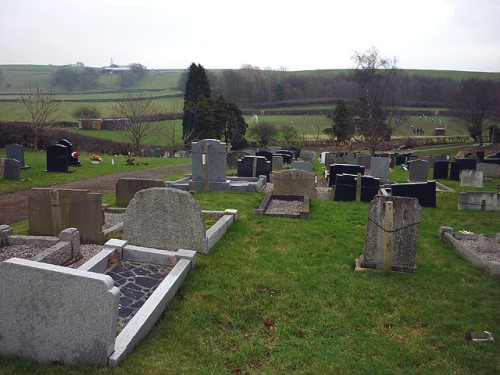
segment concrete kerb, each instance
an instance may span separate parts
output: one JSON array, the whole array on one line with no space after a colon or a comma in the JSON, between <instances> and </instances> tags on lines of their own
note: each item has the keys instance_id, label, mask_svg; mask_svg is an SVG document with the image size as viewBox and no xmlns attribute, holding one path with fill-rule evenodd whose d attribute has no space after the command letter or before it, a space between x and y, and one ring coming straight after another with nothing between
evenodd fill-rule
<instances>
[{"instance_id":1,"label":"concrete kerb","mask_svg":"<svg viewBox=\"0 0 500 375\"><path fill-rule=\"evenodd\" d=\"M456 237L460 233L455 233L451 227L441 226L439 230L439 235L442 241L452 248L453 251L462 258L470 262L487 275L495 279L500 280L500 262L490 261L486 261L466 248ZM463 238L474 239L478 239L478 235L468 234Z\"/></svg>"}]
</instances>

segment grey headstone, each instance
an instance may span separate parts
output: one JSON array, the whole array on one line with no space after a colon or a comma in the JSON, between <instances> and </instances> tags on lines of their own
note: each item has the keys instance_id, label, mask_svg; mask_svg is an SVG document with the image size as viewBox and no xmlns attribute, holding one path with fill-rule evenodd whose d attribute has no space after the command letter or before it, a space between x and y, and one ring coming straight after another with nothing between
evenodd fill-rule
<instances>
[{"instance_id":1,"label":"grey headstone","mask_svg":"<svg viewBox=\"0 0 500 375\"><path fill-rule=\"evenodd\" d=\"M208 253L208 246L202 213L197 202L188 192L172 188L164 188L158 187L139 191L128 205L124 221L124 239L128 240L129 244L146 247L175 251L182 248L203 253Z\"/></svg>"},{"instance_id":2,"label":"grey headstone","mask_svg":"<svg viewBox=\"0 0 500 375\"><path fill-rule=\"evenodd\" d=\"M275 146L271 146L269 149L273 154L279 152L277 151L281 150L281 147Z\"/></svg>"},{"instance_id":3,"label":"grey headstone","mask_svg":"<svg viewBox=\"0 0 500 375\"><path fill-rule=\"evenodd\" d=\"M160 156L161 158L161 149L157 148L153 149L153 157L159 158Z\"/></svg>"},{"instance_id":4,"label":"grey headstone","mask_svg":"<svg viewBox=\"0 0 500 375\"><path fill-rule=\"evenodd\" d=\"M272 163L273 169L282 169L283 167L283 157L281 156L273 155Z\"/></svg>"},{"instance_id":5,"label":"grey headstone","mask_svg":"<svg viewBox=\"0 0 500 375\"><path fill-rule=\"evenodd\" d=\"M315 174L301 170L293 169L289 170L286 170L273 174L273 194L280 195L300 195L312 197L312 198L316 196Z\"/></svg>"},{"instance_id":6,"label":"grey headstone","mask_svg":"<svg viewBox=\"0 0 500 375\"><path fill-rule=\"evenodd\" d=\"M393 249L391 256L392 270L403 272L416 272L416 252L418 243L419 227L422 209L416 198L397 197L385 196L376 196L370 204L365 242L364 253L361 259L361 266L367 268L384 269L384 238L386 234L385 223L385 218L386 208L385 203L389 201L393 202Z\"/></svg>"},{"instance_id":7,"label":"grey headstone","mask_svg":"<svg viewBox=\"0 0 500 375\"><path fill-rule=\"evenodd\" d=\"M371 162L372 157L369 155L358 155L356 164L360 165L365 167L365 174L369 175L370 174Z\"/></svg>"},{"instance_id":8,"label":"grey headstone","mask_svg":"<svg viewBox=\"0 0 500 375\"><path fill-rule=\"evenodd\" d=\"M207 186L209 191L216 190L230 190L230 184L227 178L226 143L213 139L206 139L196 142L192 142L191 146L192 154L192 180L189 184L189 190L205 191Z\"/></svg>"},{"instance_id":9,"label":"grey headstone","mask_svg":"<svg viewBox=\"0 0 500 375\"><path fill-rule=\"evenodd\" d=\"M428 179L429 163L424 160L413 160L408 162L409 178L409 182L426 182Z\"/></svg>"},{"instance_id":10,"label":"grey headstone","mask_svg":"<svg viewBox=\"0 0 500 375\"><path fill-rule=\"evenodd\" d=\"M0 159L0 178L2 175L4 179L11 180L20 180L20 176L21 164L18 160L14 159L10 159L6 158L8 159Z\"/></svg>"},{"instance_id":11,"label":"grey headstone","mask_svg":"<svg viewBox=\"0 0 500 375\"><path fill-rule=\"evenodd\" d=\"M371 161L370 174L372 176L376 178L379 178L381 182L384 182L388 180L388 176L389 168L391 161L391 159L387 157L372 157Z\"/></svg>"},{"instance_id":12,"label":"grey headstone","mask_svg":"<svg viewBox=\"0 0 500 375\"><path fill-rule=\"evenodd\" d=\"M25 167L24 153L24 149L23 145L17 144L16 143L12 144L6 145L6 154L8 159L14 159L18 160L21 164L21 169L26 169L30 167L26 166Z\"/></svg>"},{"instance_id":13,"label":"grey headstone","mask_svg":"<svg viewBox=\"0 0 500 375\"><path fill-rule=\"evenodd\" d=\"M482 163L478 163L477 168L478 171L482 171L483 173L483 177L490 178L499 178L500 176L500 165L496 164Z\"/></svg>"},{"instance_id":14,"label":"grey headstone","mask_svg":"<svg viewBox=\"0 0 500 375\"><path fill-rule=\"evenodd\" d=\"M458 210L477 210L496 211L500 211L500 194L492 192L460 192L458 200Z\"/></svg>"},{"instance_id":15,"label":"grey headstone","mask_svg":"<svg viewBox=\"0 0 500 375\"><path fill-rule=\"evenodd\" d=\"M59 362L70 365L87 366L106 366L108 357L114 352L119 298L119 289L114 286L113 279L106 275L46 264L23 259L12 258L0 264L0 324L0 356L16 356L44 364Z\"/></svg>"},{"instance_id":16,"label":"grey headstone","mask_svg":"<svg viewBox=\"0 0 500 375\"><path fill-rule=\"evenodd\" d=\"M314 151L308 150L301 150L300 152L300 156L299 156L302 161L311 162L315 161L316 159L316 155Z\"/></svg>"},{"instance_id":17,"label":"grey headstone","mask_svg":"<svg viewBox=\"0 0 500 375\"><path fill-rule=\"evenodd\" d=\"M303 170L308 172L312 172L313 170L313 166L311 162L302 161L298 161L294 160L296 161L292 161L291 166L292 169L296 169Z\"/></svg>"},{"instance_id":18,"label":"grey headstone","mask_svg":"<svg viewBox=\"0 0 500 375\"><path fill-rule=\"evenodd\" d=\"M483 172L481 171L471 170L467 169L461 171L461 182L460 186L465 187L483 187Z\"/></svg>"}]
</instances>

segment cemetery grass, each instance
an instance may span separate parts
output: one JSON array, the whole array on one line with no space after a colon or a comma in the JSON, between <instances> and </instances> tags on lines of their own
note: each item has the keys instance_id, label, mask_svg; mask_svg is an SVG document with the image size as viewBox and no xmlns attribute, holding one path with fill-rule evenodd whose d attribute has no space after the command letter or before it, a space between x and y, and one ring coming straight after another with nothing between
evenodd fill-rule
<instances>
[{"instance_id":1,"label":"cemetery grass","mask_svg":"<svg viewBox=\"0 0 500 375\"><path fill-rule=\"evenodd\" d=\"M354 260L362 254L367 221L368 204L311 199L311 219L303 220L257 216L252 213L264 197L263 193L195 192L194 196L202 209L215 210L237 208L240 216L209 255L201 256L162 318L147 337L117 369L81 369L60 365L39 365L15 358L0 358L0 372L7 374L160 374L164 373L215 374L322 374L420 374L424 373L449 374L494 374L500 372L500 285L460 258L438 238L438 229L443 225L476 233L495 234L500 226L500 215L494 212L457 211L457 193L438 193L437 208L423 208L417 256L417 272L413 274L384 274L380 272L353 272ZM497 340L493 343L472 343L465 338L470 330L491 331ZM390 175L390 179L404 181L408 174L396 167ZM441 181L461 191L460 186Z\"/></svg>"},{"instance_id":2,"label":"cemetery grass","mask_svg":"<svg viewBox=\"0 0 500 375\"><path fill-rule=\"evenodd\" d=\"M134 158L134 162L138 164L132 166L126 165L126 157L102 155L102 162L98 165L92 164L89 159L91 154L85 153L81 153L79 159L82 165L81 167L70 166L69 169L75 171L72 173L50 173L46 172L46 151L25 151L25 164L32 168L21 171L21 180L17 181L13 181L0 179L0 194L11 193L17 191L30 189L36 187L43 187L101 176L117 173L153 168L169 165L190 163L190 159L178 158L154 158L138 157ZM0 157L6 157L6 153L5 149L0 149ZM114 159L115 165L111 164Z\"/></svg>"}]
</instances>

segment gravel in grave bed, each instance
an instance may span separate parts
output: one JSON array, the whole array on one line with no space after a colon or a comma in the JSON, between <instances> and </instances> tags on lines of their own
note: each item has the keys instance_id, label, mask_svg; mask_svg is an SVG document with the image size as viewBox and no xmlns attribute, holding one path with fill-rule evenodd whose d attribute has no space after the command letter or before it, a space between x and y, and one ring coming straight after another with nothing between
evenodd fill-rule
<instances>
[{"instance_id":1,"label":"gravel in grave bed","mask_svg":"<svg viewBox=\"0 0 500 375\"><path fill-rule=\"evenodd\" d=\"M475 254L485 261L489 261L500 262L500 251L494 252L485 252L480 250L479 247L479 241L475 240L467 239L460 239L458 240L466 249Z\"/></svg>"},{"instance_id":2,"label":"gravel in grave bed","mask_svg":"<svg viewBox=\"0 0 500 375\"><path fill-rule=\"evenodd\" d=\"M271 199L267 208L265 211L266 214L270 214L293 215L298 215L300 212L304 201L294 200L289 200Z\"/></svg>"}]
</instances>

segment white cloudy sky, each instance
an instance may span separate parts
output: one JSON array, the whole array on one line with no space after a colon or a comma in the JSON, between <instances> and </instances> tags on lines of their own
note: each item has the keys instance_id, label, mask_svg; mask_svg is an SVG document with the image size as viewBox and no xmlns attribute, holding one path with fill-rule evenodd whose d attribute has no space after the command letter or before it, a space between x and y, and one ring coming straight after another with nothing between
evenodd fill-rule
<instances>
[{"instance_id":1,"label":"white cloudy sky","mask_svg":"<svg viewBox=\"0 0 500 375\"><path fill-rule=\"evenodd\" d=\"M307 1L263 0L238 1L234 0L84 0L0 0L0 64L49 64L60 65L82 62L87 66L108 66L112 58L115 64L141 63L149 68L187 68L192 62L201 63L206 69L239 68L244 64L276 69L284 67L290 70L351 68L353 51L363 51L375 46L383 56L398 58L398 66L407 69L436 69L499 72L500 68L500 0L311 0Z\"/></svg>"}]
</instances>

